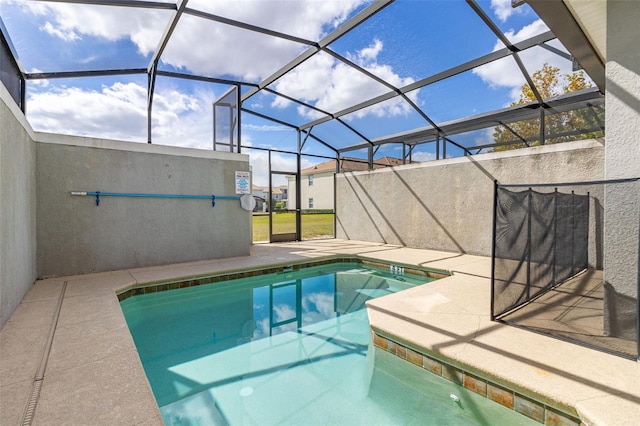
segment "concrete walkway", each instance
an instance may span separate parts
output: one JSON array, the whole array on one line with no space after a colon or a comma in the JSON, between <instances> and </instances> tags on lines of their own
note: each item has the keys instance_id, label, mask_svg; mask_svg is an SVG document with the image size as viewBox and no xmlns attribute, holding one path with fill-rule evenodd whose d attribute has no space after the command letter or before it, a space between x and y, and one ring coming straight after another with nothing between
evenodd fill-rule
<instances>
[{"instance_id":1,"label":"concrete walkway","mask_svg":"<svg viewBox=\"0 0 640 426\"><path fill-rule=\"evenodd\" d=\"M544 401L551 401L576 413L587 425L635 425L640 417L640 364L580 346L489 321L490 291L490 260L483 257L415 249L372 243L334 239L282 244L260 244L252 246L251 256L127 270L43 280L36 283L0 333L0 424L71 425L162 425L162 420L145 376L114 291L140 283L155 282L341 254L359 255L399 263L420 265L454 272L452 277L369 302L370 321L376 332L488 379L503 383L513 390L527 392Z\"/></svg>"}]
</instances>

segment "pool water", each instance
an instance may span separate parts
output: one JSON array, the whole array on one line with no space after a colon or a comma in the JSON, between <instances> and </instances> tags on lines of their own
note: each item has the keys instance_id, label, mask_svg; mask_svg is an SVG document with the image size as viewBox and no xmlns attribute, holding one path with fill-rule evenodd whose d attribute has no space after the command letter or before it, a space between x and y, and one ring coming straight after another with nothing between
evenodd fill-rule
<instances>
[{"instance_id":1,"label":"pool water","mask_svg":"<svg viewBox=\"0 0 640 426\"><path fill-rule=\"evenodd\" d=\"M369 425L418 424L422 425L537 424L523 416L487 400L465 389L370 345L370 330L364 304L367 300L425 283L429 278L409 275L397 276L383 270L355 267L353 262L306 268L290 273L280 273L130 297L120 302L156 399L166 425L311 425L320 424L343 425Z\"/></svg>"}]
</instances>

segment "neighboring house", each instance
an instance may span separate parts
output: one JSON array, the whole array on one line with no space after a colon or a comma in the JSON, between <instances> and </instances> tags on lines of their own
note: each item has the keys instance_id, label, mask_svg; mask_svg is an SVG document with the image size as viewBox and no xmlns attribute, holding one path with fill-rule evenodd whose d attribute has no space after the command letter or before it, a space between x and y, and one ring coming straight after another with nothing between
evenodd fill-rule
<instances>
[{"instance_id":1,"label":"neighboring house","mask_svg":"<svg viewBox=\"0 0 640 426\"><path fill-rule=\"evenodd\" d=\"M252 194L256 202L256 208L254 208L253 212L267 212L269 209L269 187L263 187L256 185L252 185ZM273 189L273 193L271 198L273 199L274 203L283 202L287 202L288 189L287 185L282 185Z\"/></svg>"},{"instance_id":2,"label":"neighboring house","mask_svg":"<svg viewBox=\"0 0 640 426\"><path fill-rule=\"evenodd\" d=\"M336 160L329 160L301 170L301 210L315 209L322 210L334 210L334 176L336 172ZM342 158L340 161L340 172L344 172L368 170L368 164L366 160L351 158ZM287 208L291 210L296 208L296 196L294 176L287 176L289 198L288 196ZM390 157L383 157L374 161L374 169L378 168L402 165L403 163L401 159Z\"/></svg>"},{"instance_id":3,"label":"neighboring house","mask_svg":"<svg viewBox=\"0 0 640 426\"><path fill-rule=\"evenodd\" d=\"M265 189L262 187L256 185L252 185L252 194L256 202L253 212L267 212L267 207L265 195Z\"/></svg>"}]
</instances>

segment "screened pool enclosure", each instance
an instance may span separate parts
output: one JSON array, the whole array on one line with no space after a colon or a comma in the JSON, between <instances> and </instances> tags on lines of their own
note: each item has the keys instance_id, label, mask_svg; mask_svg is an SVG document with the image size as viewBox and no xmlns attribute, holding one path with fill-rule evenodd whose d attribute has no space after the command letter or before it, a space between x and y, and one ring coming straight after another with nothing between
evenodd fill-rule
<instances>
[{"instance_id":1,"label":"screened pool enclosure","mask_svg":"<svg viewBox=\"0 0 640 426\"><path fill-rule=\"evenodd\" d=\"M252 162L253 197L262 200L261 212L270 216L263 241L303 240L309 212L335 214L335 172L358 171L578 140L604 137L605 52L596 35L584 31L599 16L582 12L580 2L535 0L522 1L470 0L462 1L358 0L258 1L156 0L68 0L34 1L0 0L0 79L35 131L249 154ZM275 210L292 213L280 229L274 219ZM309 231L310 238L335 235L335 221L327 231ZM555 267L544 273L565 272Z\"/></svg>"},{"instance_id":2,"label":"screened pool enclosure","mask_svg":"<svg viewBox=\"0 0 640 426\"><path fill-rule=\"evenodd\" d=\"M377 1L325 2L249 1L224 2L192 1L77 0L33 2L2 1L2 80L38 130L49 131L40 103L45 95L57 95L72 103L70 86L89 94L101 88L117 91L121 84L144 89L145 114L130 130L125 139L212 149L212 138L216 149L240 151L254 147L271 148L334 159L348 156L366 161L371 167L375 159L390 155L407 162L474 154L509 145L528 146L603 134L604 78L602 61L572 18L557 28L550 28L536 14L537 9L549 14L549 7L534 1L500 10L492 1ZM169 112L166 103L172 97L188 96L200 91L208 93L214 106L214 127L208 114L208 140L179 139L191 123L176 121L174 137L165 135L161 117ZM579 70L583 83L547 82L538 75L545 64L557 69L555 79ZM69 127L68 133L104 137L106 126ZM279 133L277 143L264 136L275 127ZM90 28L82 20L97 19L102 28ZM520 100L514 93L527 86L529 96ZM561 4L552 12L570 18Z\"/></svg>"},{"instance_id":3,"label":"screened pool enclosure","mask_svg":"<svg viewBox=\"0 0 640 426\"><path fill-rule=\"evenodd\" d=\"M304 170L330 161L332 171L360 170L604 136L604 62L562 2L495 2L487 0L447 1L222 1L75 0L32 2L0 1L0 28L2 35L2 80L36 130L245 153L251 156L254 172L253 183L262 188L263 211L272 212L279 201L287 211L317 210L319 203L335 208L316 195L304 193ZM284 239L302 239L298 217L298 230ZM276 193L287 184L288 202ZM281 240L271 231L269 240Z\"/></svg>"}]
</instances>

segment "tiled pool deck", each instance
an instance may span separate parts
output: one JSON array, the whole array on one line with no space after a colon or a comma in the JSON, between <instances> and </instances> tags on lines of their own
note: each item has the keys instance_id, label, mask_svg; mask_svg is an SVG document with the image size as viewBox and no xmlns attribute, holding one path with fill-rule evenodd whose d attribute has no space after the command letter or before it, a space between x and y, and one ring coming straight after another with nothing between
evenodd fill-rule
<instances>
[{"instance_id":1,"label":"tiled pool deck","mask_svg":"<svg viewBox=\"0 0 640 426\"><path fill-rule=\"evenodd\" d=\"M454 276L369 302L369 315L378 346L383 347L414 363L421 362L433 367L431 361L442 362L440 373L464 380L469 377L470 386L490 391L500 384L501 398L513 395L514 404L526 404L521 395L531 396L543 404L580 418L588 425L632 425L640 420L640 364L635 362L489 320L490 292L490 260L484 257L415 249L365 242L338 240L320 240L298 243L253 245L250 256L42 280L36 283L0 333L0 425L20 425L25 417L35 425L161 425L162 421L118 303L116 292L141 283L160 282L334 255L358 255L381 260L451 271Z\"/></svg>"}]
</instances>

